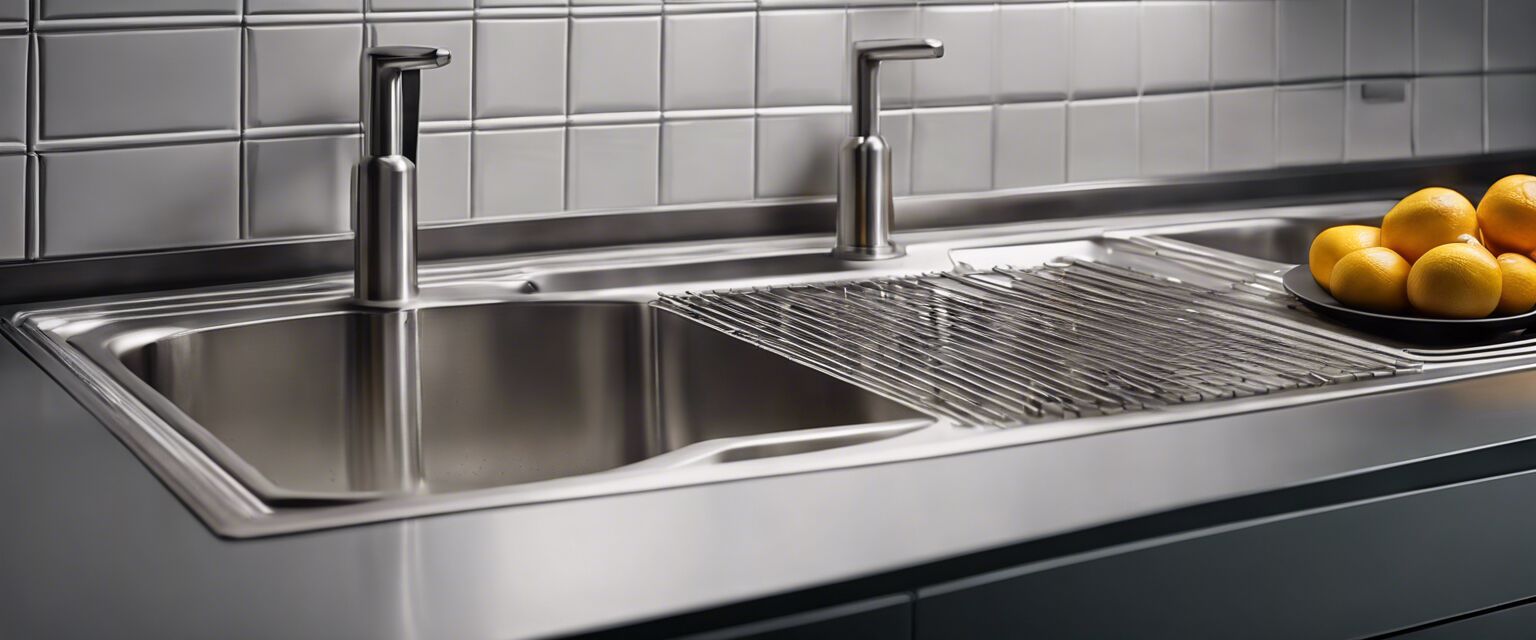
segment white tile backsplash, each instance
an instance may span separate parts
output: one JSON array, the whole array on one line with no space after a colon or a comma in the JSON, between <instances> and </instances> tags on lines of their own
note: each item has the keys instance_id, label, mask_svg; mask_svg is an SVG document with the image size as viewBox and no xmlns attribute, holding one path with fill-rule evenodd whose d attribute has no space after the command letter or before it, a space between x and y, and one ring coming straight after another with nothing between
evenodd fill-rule
<instances>
[{"instance_id":1,"label":"white tile backsplash","mask_svg":"<svg viewBox=\"0 0 1536 640\"><path fill-rule=\"evenodd\" d=\"M1071 57L1074 99L1084 99L1111 96L1135 95L1139 87L1140 51L1139 4L1128 2L1081 2L1072 4L1073 18L1073 31Z\"/></svg>"},{"instance_id":2,"label":"white tile backsplash","mask_svg":"<svg viewBox=\"0 0 1536 640\"><path fill-rule=\"evenodd\" d=\"M474 23L467 20L440 21L383 22L372 25L372 45L419 45L448 49L452 55L452 62L446 67L423 72L420 79L421 93L420 117L422 121L461 121L471 119L474 58Z\"/></svg>"},{"instance_id":3,"label":"white tile backsplash","mask_svg":"<svg viewBox=\"0 0 1536 640\"><path fill-rule=\"evenodd\" d=\"M351 123L359 120L361 97L358 60L362 54L364 34L362 26L357 24L261 27L247 29L245 62L246 96L245 118L247 127Z\"/></svg>"},{"instance_id":4,"label":"white tile backsplash","mask_svg":"<svg viewBox=\"0 0 1536 640\"><path fill-rule=\"evenodd\" d=\"M236 142L50 153L40 155L40 196L48 208L42 222L42 255L50 257L212 244L239 239L240 144Z\"/></svg>"},{"instance_id":5,"label":"white tile backsplash","mask_svg":"<svg viewBox=\"0 0 1536 640\"><path fill-rule=\"evenodd\" d=\"M20 260L26 257L26 193L28 156L19 154L0 156L0 261Z\"/></svg>"},{"instance_id":6,"label":"white tile backsplash","mask_svg":"<svg viewBox=\"0 0 1536 640\"><path fill-rule=\"evenodd\" d=\"M1421 156L1441 156L1480 153L1483 149L1483 76L1440 76L1420 78L1414 81L1413 94L1414 100L1413 119L1415 154Z\"/></svg>"},{"instance_id":7,"label":"white tile backsplash","mask_svg":"<svg viewBox=\"0 0 1536 640\"><path fill-rule=\"evenodd\" d=\"M571 209L592 209L649 206L658 204L659 148L659 125L653 124L574 127L569 130L567 166L568 175L567 206Z\"/></svg>"},{"instance_id":8,"label":"white tile backsplash","mask_svg":"<svg viewBox=\"0 0 1536 640\"><path fill-rule=\"evenodd\" d=\"M915 194L951 193L989 190L992 182L992 107L961 107L960 108L926 109L915 112L913 118L912 188Z\"/></svg>"},{"instance_id":9,"label":"white tile backsplash","mask_svg":"<svg viewBox=\"0 0 1536 640\"><path fill-rule=\"evenodd\" d=\"M663 204L678 204L751 200L754 188L755 125L752 118L722 119L666 122L662 125L661 136L660 199Z\"/></svg>"},{"instance_id":10,"label":"white tile backsplash","mask_svg":"<svg viewBox=\"0 0 1536 640\"><path fill-rule=\"evenodd\" d=\"M1140 169L1142 175L1152 177L1199 174L1207 171L1209 147L1209 93L1145 96L1139 105Z\"/></svg>"},{"instance_id":11,"label":"white tile backsplash","mask_svg":"<svg viewBox=\"0 0 1536 640\"><path fill-rule=\"evenodd\" d=\"M1345 86L1341 83L1283 87L1277 93L1277 159L1280 165L1297 165L1335 163L1343 161L1345 142Z\"/></svg>"},{"instance_id":12,"label":"white tile backsplash","mask_svg":"<svg viewBox=\"0 0 1536 640\"><path fill-rule=\"evenodd\" d=\"M1120 98L1113 99L1073 102L1068 107L1068 180L1074 182L1134 178L1139 174L1138 98Z\"/></svg>"},{"instance_id":13,"label":"white tile backsplash","mask_svg":"<svg viewBox=\"0 0 1536 640\"><path fill-rule=\"evenodd\" d=\"M475 134L473 154L473 216L479 218L557 212L564 209L565 159L565 130L561 128L540 128L538 129L479 132Z\"/></svg>"},{"instance_id":14,"label":"white tile backsplash","mask_svg":"<svg viewBox=\"0 0 1536 640\"><path fill-rule=\"evenodd\" d=\"M661 16L615 17L574 18L571 26L570 95L570 109L572 113L655 111L660 110L660 67Z\"/></svg>"},{"instance_id":15,"label":"white tile backsplash","mask_svg":"<svg viewBox=\"0 0 1536 640\"><path fill-rule=\"evenodd\" d=\"M848 49L844 10L775 11L762 11L758 17L757 106L770 107L838 104L846 102L848 75L845 64Z\"/></svg>"},{"instance_id":16,"label":"white tile backsplash","mask_svg":"<svg viewBox=\"0 0 1536 640\"><path fill-rule=\"evenodd\" d=\"M893 175L897 194L983 191L1081 181L1536 149L1536 40L1527 35L1536 3L1523 0L1055 0L896 2L869 0L767 0L763 3L630 0L154 0L0 0L0 260L189 245L345 231L350 225L351 162L360 111L358 50L369 43L438 45L454 52L450 67L424 72L419 162L421 214L426 223L587 209L833 194L838 148L847 135L847 44L864 38L929 37L945 40L945 58L883 65L881 132L894 150ZM103 157L132 157L187 170L198 194L161 193L146 187L170 180L147 168L135 168L136 183L105 177L110 197L64 192L61 175L95 179ZM39 164L38 229L27 231L28 162ZM1368 101L1366 88L1381 81L1401 86L1401 101ZM28 9L38 10L37 33L28 33ZM192 220L192 202L209 214Z\"/></svg>"},{"instance_id":17,"label":"white tile backsplash","mask_svg":"<svg viewBox=\"0 0 1536 640\"><path fill-rule=\"evenodd\" d=\"M344 232L352 229L351 200L354 170L361 151L361 135L259 140L245 141L245 208L250 237L263 238L312 235Z\"/></svg>"},{"instance_id":18,"label":"white tile backsplash","mask_svg":"<svg viewBox=\"0 0 1536 640\"><path fill-rule=\"evenodd\" d=\"M999 106L995 114L994 163L994 188L1003 189L1058 184L1066 181L1066 103L1056 102L1007 105Z\"/></svg>"},{"instance_id":19,"label":"white tile backsplash","mask_svg":"<svg viewBox=\"0 0 1536 640\"><path fill-rule=\"evenodd\" d=\"M475 118L564 115L566 105L566 61L569 21L564 17L510 20L481 20L476 25L476 42L479 63L474 65Z\"/></svg>"},{"instance_id":20,"label":"white tile backsplash","mask_svg":"<svg viewBox=\"0 0 1536 640\"><path fill-rule=\"evenodd\" d=\"M755 91L755 66L756 14L749 12L667 15L665 25L663 61L665 66L662 75L664 108L668 110L691 110L737 108L753 104Z\"/></svg>"},{"instance_id":21,"label":"white tile backsplash","mask_svg":"<svg viewBox=\"0 0 1536 640\"><path fill-rule=\"evenodd\" d=\"M1178 2L1147 2L1142 5L1140 44L1141 80L1143 91L1150 93L1197 90L1207 88L1211 81L1211 5L1209 1L1182 1Z\"/></svg>"},{"instance_id":22,"label":"white tile backsplash","mask_svg":"<svg viewBox=\"0 0 1536 640\"><path fill-rule=\"evenodd\" d=\"M1482 71L1484 55L1484 2L1463 0L1417 0L1415 23L1416 35L1415 39L1417 72L1422 74L1477 73Z\"/></svg>"},{"instance_id":23,"label":"white tile backsplash","mask_svg":"<svg viewBox=\"0 0 1536 640\"><path fill-rule=\"evenodd\" d=\"M47 139L211 130L235 130L239 128L240 62L240 30L236 28L49 33L38 35L40 54L40 138Z\"/></svg>"},{"instance_id":24,"label":"white tile backsplash","mask_svg":"<svg viewBox=\"0 0 1536 640\"><path fill-rule=\"evenodd\" d=\"M1280 79L1285 82L1313 81L1342 78L1345 70L1346 14L1345 0L1277 0L1277 33Z\"/></svg>"}]
</instances>

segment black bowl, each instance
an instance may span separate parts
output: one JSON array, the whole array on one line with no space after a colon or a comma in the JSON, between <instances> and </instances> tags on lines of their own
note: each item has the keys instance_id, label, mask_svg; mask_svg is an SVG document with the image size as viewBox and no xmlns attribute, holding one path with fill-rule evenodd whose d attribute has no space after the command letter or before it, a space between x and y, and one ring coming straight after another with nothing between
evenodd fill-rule
<instances>
[{"instance_id":1,"label":"black bowl","mask_svg":"<svg viewBox=\"0 0 1536 640\"><path fill-rule=\"evenodd\" d=\"M1283 278L1285 288L1318 314L1362 331L1411 343L1440 345L1485 342L1513 332L1521 331L1536 325L1536 310L1514 316L1497 316L1479 319L1439 319L1375 313L1344 307L1314 280L1307 265L1299 265L1286 272Z\"/></svg>"}]
</instances>

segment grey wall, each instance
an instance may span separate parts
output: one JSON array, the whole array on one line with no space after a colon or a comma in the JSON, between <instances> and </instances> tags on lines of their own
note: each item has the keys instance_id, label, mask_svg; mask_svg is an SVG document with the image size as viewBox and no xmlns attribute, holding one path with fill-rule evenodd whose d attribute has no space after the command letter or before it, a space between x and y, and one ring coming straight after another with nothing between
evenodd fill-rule
<instances>
[{"instance_id":1,"label":"grey wall","mask_svg":"<svg viewBox=\"0 0 1536 640\"><path fill-rule=\"evenodd\" d=\"M796 0L745 2L571 0L340 0L0 0L0 260L31 259L346 232L349 225L349 168L359 151L358 55L369 42L428 44L452 49L454 64L425 75L421 159L423 216L433 222L590 209L828 195L846 118L845 52L850 39L923 35L947 41L944 60L890 65L885 74L885 132L898 151L896 182L901 193L972 192L1046 184L1536 148L1536 2L1529 0L1090 0L1004 3Z\"/></svg>"}]
</instances>

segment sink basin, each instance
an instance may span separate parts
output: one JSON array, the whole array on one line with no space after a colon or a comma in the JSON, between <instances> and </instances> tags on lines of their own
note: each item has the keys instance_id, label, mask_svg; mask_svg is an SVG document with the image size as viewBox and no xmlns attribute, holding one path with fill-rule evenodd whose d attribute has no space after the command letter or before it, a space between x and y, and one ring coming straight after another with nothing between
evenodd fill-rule
<instances>
[{"instance_id":1,"label":"sink basin","mask_svg":"<svg viewBox=\"0 0 1536 640\"><path fill-rule=\"evenodd\" d=\"M426 308L411 312L343 311L230 324L217 313L206 319L212 325L168 332L153 329L167 320L141 320L102 343L123 365L118 375L159 413L267 501L367 499L394 492L439 493L507 486L608 471L704 442L731 438L750 445L750 436L924 418L918 411L640 302L512 302ZM800 452L901 434L911 428L856 430L843 437L818 437L794 448ZM419 377L405 370L380 373L380 342L397 345L419 363ZM786 447L780 439L762 446L736 446L716 457L718 462L772 455ZM404 397L406 420L386 416L394 396ZM405 393L380 392L379 381L394 381ZM144 334L167 334L145 341Z\"/></svg>"},{"instance_id":2,"label":"sink basin","mask_svg":"<svg viewBox=\"0 0 1536 640\"><path fill-rule=\"evenodd\" d=\"M1346 224L1380 225L1381 215L1367 217L1345 218L1313 218L1297 217L1250 219L1237 224L1228 223L1209 225L1183 231L1157 232L1161 237L1277 263L1300 264L1307 262L1309 248L1314 237L1326 228Z\"/></svg>"}]
</instances>

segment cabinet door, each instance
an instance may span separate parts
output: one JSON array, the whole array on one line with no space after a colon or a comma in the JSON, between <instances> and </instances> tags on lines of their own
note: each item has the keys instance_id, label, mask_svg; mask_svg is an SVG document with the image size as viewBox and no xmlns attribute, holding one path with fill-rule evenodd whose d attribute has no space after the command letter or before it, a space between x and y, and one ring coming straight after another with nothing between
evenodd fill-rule
<instances>
[{"instance_id":1,"label":"cabinet door","mask_svg":"<svg viewBox=\"0 0 1536 640\"><path fill-rule=\"evenodd\" d=\"M1391 637L1403 640L1528 640L1536 636L1536 604L1527 604L1462 619Z\"/></svg>"},{"instance_id":2,"label":"cabinet door","mask_svg":"<svg viewBox=\"0 0 1536 640\"><path fill-rule=\"evenodd\" d=\"M872 640L906 640L912 637L912 600L911 595L904 594L863 601L857 603L801 613L690 636L686 640L845 640L849 639Z\"/></svg>"},{"instance_id":3,"label":"cabinet door","mask_svg":"<svg viewBox=\"0 0 1536 640\"><path fill-rule=\"evenodd\" d=\"M1352 638L1392 632L1536 595L1536 527L1536 471L1517 474L1212 529L982 575L920 590L916 615L917 638L1180 638L1311 639Z\"/></svg>"}]
</instances>

